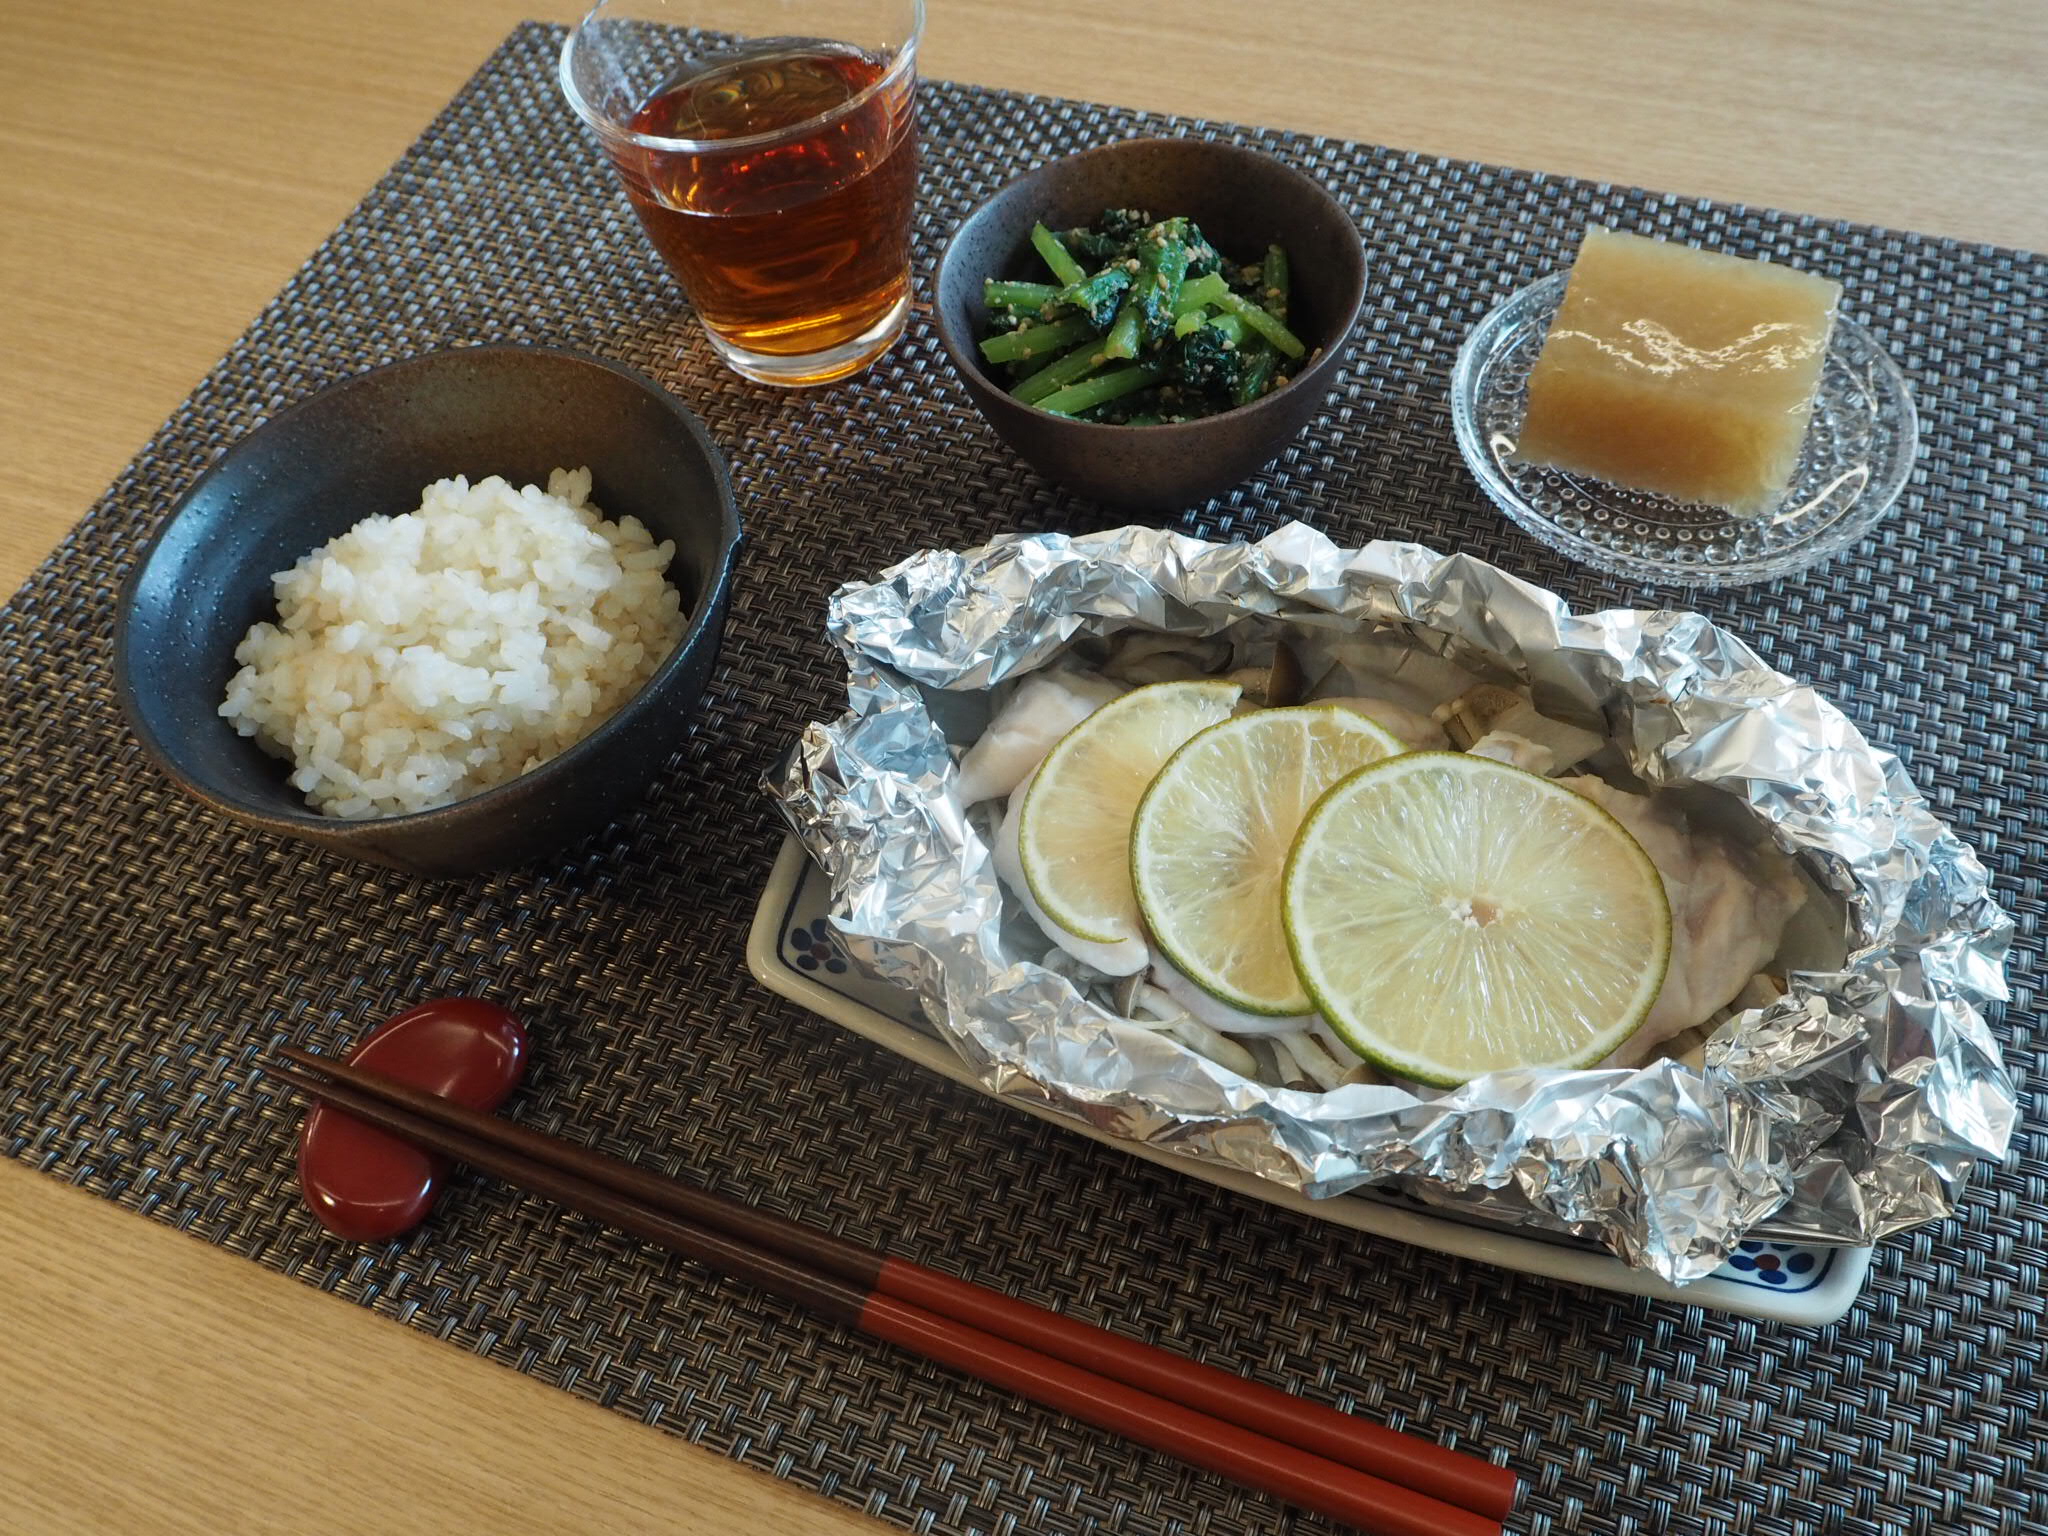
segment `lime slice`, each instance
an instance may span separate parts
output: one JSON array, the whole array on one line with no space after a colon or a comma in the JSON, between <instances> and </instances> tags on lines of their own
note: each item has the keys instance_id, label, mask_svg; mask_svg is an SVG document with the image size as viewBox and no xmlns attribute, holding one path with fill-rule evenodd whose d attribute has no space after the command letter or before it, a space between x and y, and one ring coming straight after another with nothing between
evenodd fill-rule
<instances>
[{"instance_id":1,"label":"lime slice","mask_svg":"<svg viewBox=\"0 0 2048 1536\"><path fill-rule=\"evenodd\" d=\"M1033 897L1052 922L1082 938L1102 944L1144 938L1144 932L1130 878L1129 834L1137 804L1157 772L1180 746L1199 731L1228 717L1242 690L1229 682L1201 680L1162 683L1136 689L1096 711L1059 741L1043 760L1026 794L1018 823L1019 861Z\"/></svg>"},{"instance_id":2,"label":"lime slice","mask_svg":"<svg viewBox=\"0 0 2048 1536\"><path fill-rule=\"evenodd\" d=\"M1281 919L1280 884L1285 863L1303 819L1321 796L1345 775L1403 750L1399 740L1361 714L1335 705L1266 710L1231 719L1205 730L1180 749L1153 781L1137 810L1131 841L1132 883L1152 940L1178 970L1205 992L1238 1010L1264 1016L1306 1015L1313 1006L1294 969Z\"/></svg>"},{"instance_id":3,"label":"lime slice","mask_svg":"<svg viewBox=\"0 0 2048 1536\"><path fill-rule=\"evenodd\" d=\"M1430 751L1391 758L1345 778L1310 811L1288 859L1283 888L1283 917L1296 968L1318 1011L1353 1049L1399 1076L1448 1087L1502 1068L1587 1066L1603 1057L1642 1024L1662 985L1670 948L1670 916L1658 872L1637 842L1605 811L1554 782L1478 756Z\"/></svg>"}]
</instances>

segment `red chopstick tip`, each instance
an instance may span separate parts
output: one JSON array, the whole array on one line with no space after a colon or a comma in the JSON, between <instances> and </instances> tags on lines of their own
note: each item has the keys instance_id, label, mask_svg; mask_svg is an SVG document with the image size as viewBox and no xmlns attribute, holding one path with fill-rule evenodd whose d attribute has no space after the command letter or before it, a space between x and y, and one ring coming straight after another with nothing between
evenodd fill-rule
<instances>
[{"instance_id":1,"label":"red chopstick tip","mask_svg":"<svg viewBox=\"0 0 2048 1536\"><path fill-rule=\"evenodd\" d=\"M1180 1402L1162 1398L884 1294L871 1295L861 1315L862 1329L955 1368L1003 1386L1095 1426L1123 1435L1376 1536L1502 1536L1500 1521L1218 1419Z\"/></svg>"},{"instance_id":2,"label":"red chopstick tip","mask_svg":"<svg viewBox=\"0 0 2048 1536\"><path fill-rule=\"evenodd\" d=\"M898 1259L884 1259L875 1281L876 1290L1001 1337L1367 1473L1395 1481L1446 1502L1500 1520L1511 1510L1521 1485L1514 1473L1483 1459L1278 1390L1007 1297L998 1292Z\"/></svg>"}]
</instances>

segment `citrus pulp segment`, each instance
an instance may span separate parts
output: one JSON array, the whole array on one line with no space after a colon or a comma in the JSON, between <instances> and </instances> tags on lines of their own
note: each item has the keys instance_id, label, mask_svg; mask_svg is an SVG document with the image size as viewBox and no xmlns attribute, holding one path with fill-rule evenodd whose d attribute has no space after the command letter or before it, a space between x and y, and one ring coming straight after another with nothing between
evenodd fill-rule
<instances>
[{"instance_id":1,"label":"citrus pulp segment","mask_svg":"<svg viewBox=\"0 0 2048 1536\"><path fill-rule=\"evenodd\" d=\"M1262 710L1221 722L1196 735L1167 762L1141 800L1133 827L1130 856L1133 888L1153 941L1177 969L1204 991L1240 1011L1265 1016L1302 1015L1313 1006L1294 970L1281 919L1280 884L1286 860L1304 816L1324 793L1347 774L1403 750L1397 738L1362 715L1337 705Z\"/></svg>"},{"instance_id":2,"label":"citrus pulp segment","mask_svg":"<svg viewBox=\"0 0 2048 1536\"><path fill-rule=\"evenodd\" d=\"M1481 757L1431 751L1384 760L1341 781L1308 813L1289 858L1283 884L1283 920L1297 970L1317 1009L1352 1048L1399 1076L1452 1086L1497 1069L1590 1066L1638 1028L1658 995L1670 951L1670 918L1661 880L1643 848L1605 811L1554 782Z\"/></svg>"},{"instance_id":3,"label":"citrus pulp segment","mask_svg":"<svg viewBox=\"0 0 2048 1536\"><path fill-rule=\"evenodd\" d=\"M1233 682L1199 680L1161 683L1139 688L1099 709L1060 740L1042 762L1026 794L1018 825L1019 859L1032 896L1055 923L1082 938L1103 944L1143 938L1144 932L1130 878L1129 845L1132 819L1141 796L1169 757L1194 734L1228 717L1242 692Z\"/></svg>"}]
</instances>

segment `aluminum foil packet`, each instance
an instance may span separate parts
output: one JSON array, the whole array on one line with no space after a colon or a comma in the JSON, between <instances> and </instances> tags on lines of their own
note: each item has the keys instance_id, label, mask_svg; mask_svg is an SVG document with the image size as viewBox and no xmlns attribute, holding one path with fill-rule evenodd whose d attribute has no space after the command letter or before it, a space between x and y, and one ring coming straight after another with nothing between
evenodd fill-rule
<instances>
[{"instance_id":1,"label":"aluminum foil packet","mask_svg":"<svg viewBox=\"0 0 2048 1536\"><path fill-rule=\"evenodd\" d=\"M1295 523L1254 544L1213 543L1154 528L1004 537L973 551L929 550L831 597L827 629L847 660L849 709L834 723L812 725L765 785L832 881L833 920L858 959L907 989L991 1093L1052 1108L1102 1132L1240 1169L1319 1198L1378 1183L1500 1222L1575 1233L1676 1284L1710 1274L1744 1237L1859 1245L1951 1212L1976 1158L2001 1156L2016 1118L2015 1090L1980 1008L2006 996L2001 965L2013 931L1976 856L1931 811L1894 756L1871 745L1839 710L1699 615L1665 610L1573 614L1559 597L1474 558L1384 540L1347 550ZM962 806L956 760L1014 679L1138 630L1241 659L1277 636L1313 655L1393 643L1527 693L1545 714L1600 730L1650 791L1689 786L1793 858L1811 887L1805 965L1786 968L1784 996L1726 1018L1688 1059L1660 1058L1629 1069L1500 1071L1436 1097L1370 1081L1310 1092L1240 1073L1116 1012L1106 986L1047 945L993 872L989 812Z\"/></svg>"}]
</instances>

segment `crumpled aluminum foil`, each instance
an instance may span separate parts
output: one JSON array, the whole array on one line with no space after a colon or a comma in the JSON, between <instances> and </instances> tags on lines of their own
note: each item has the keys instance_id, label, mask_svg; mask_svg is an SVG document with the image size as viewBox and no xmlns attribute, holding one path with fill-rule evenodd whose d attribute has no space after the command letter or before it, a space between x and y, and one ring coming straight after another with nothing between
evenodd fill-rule
<instances>
[{"instance_id":1,"label":"crumpled aluminum foil","mask_svg":"<svg viewBox=\"0 0 2048 1536\"><path fill-rule=\"evenodd\" d=\"M1293 523L1255 544L1217 544L1151 528L1002 538L976 551L927 551L832 596L827 627L847 661L849 710L834 724L813 724L765 785L833 882L833 919L857 958L909 989L990 1092L1057 1110L1098 1130L1224 1164L1320 1197L1376 1182L1498 1221L1592 1236L1629 1262L1679 1284L1712 1272L1745 1236L1855 1245L1949 1213L1976 1158L2001 1156L2016 1118L2015 1090L1979 1005L2006 996L2001 965L2012 933L1975 855L1932 813L1893 755L1873 747L1837 709L1695 613L1620 610L1575 616L1558 597L1476 559L1383 540L1352 551ZM1647 785L1708 785L1738 799L1847 913L1840 968L1792 972L1786 997L1731 1019L1709 1040L1700 1069L1661 1059L1635 1070L1500 1072L1432 1101L1368 1083L1315 1094L1250 1081L1155 1032L1130 1026L1042 962L1043 942L1006 902L992 868L986 817L962 810L944 722L963 740L986 689L1059 658L1075 641L1135 627L1196 638L1258 617L1312 630L1385 628L1482 676L1521 681L1548 712L1605 723Z\"/></svg>"}]
</instances>

